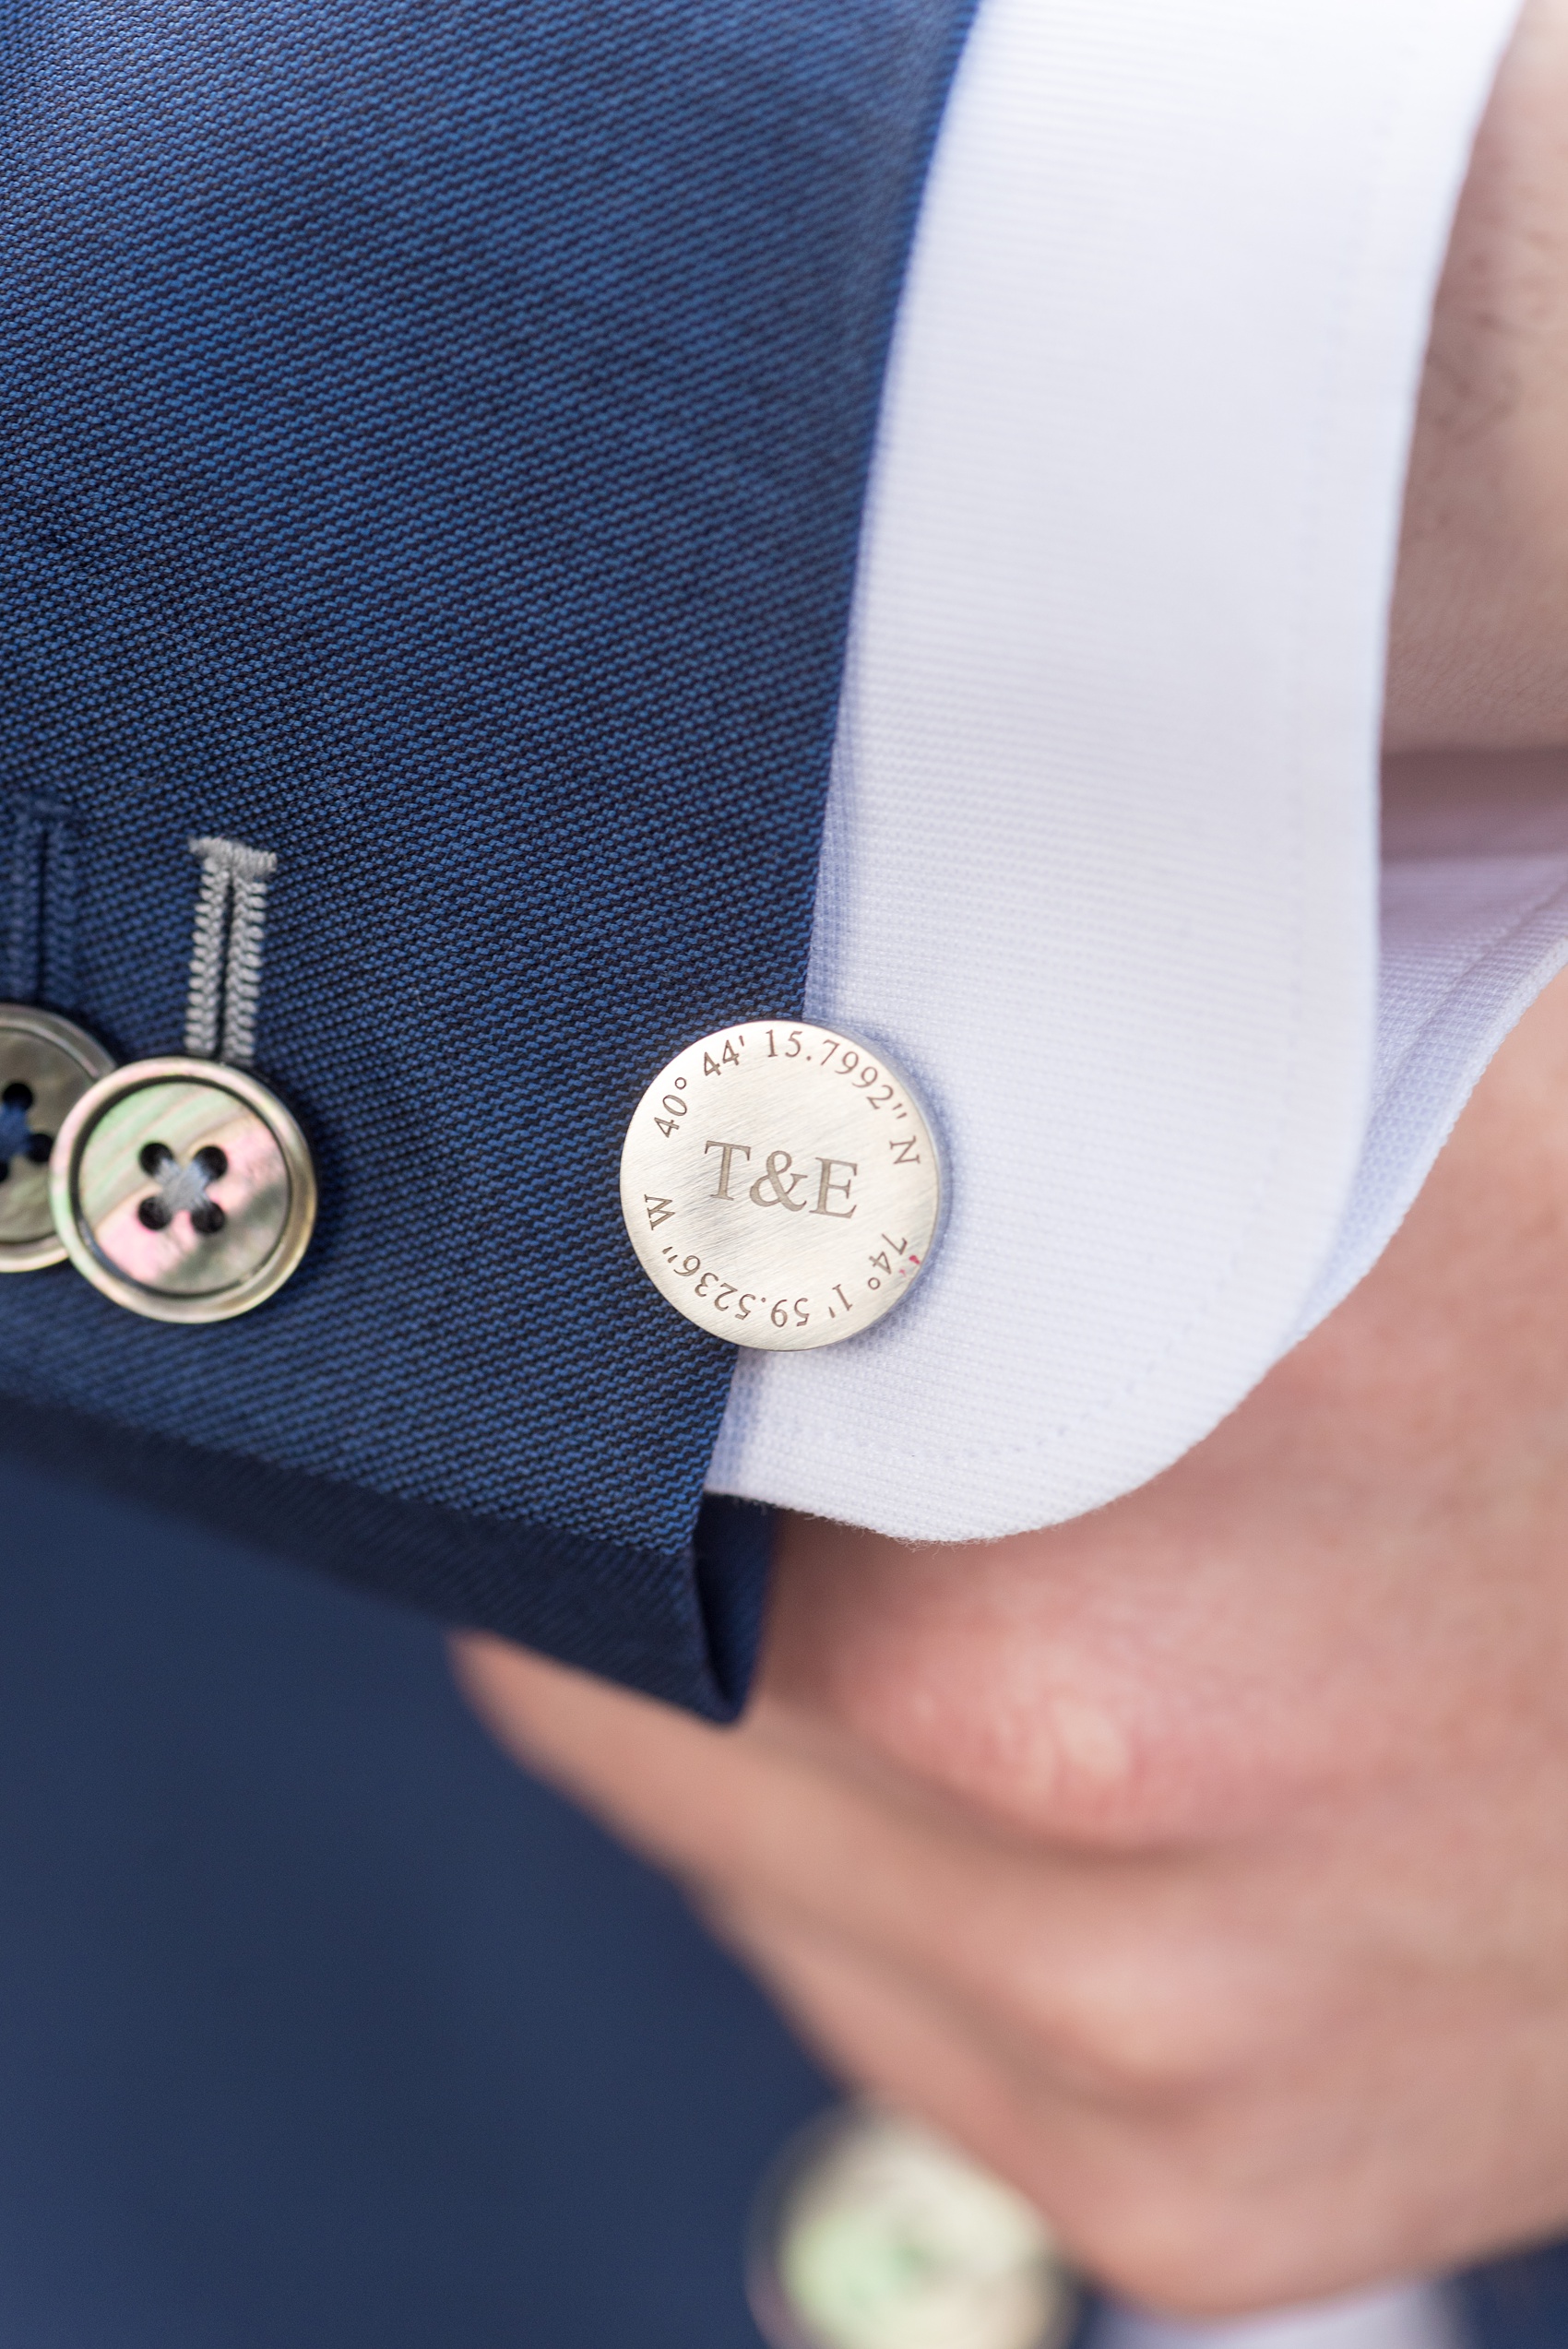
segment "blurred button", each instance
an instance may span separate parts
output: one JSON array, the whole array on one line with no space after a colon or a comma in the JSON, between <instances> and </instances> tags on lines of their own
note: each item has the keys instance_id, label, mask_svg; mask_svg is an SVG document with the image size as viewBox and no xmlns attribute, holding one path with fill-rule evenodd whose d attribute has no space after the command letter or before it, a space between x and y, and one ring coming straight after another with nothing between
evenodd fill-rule
<instances>
[{"instance_id":1,"label":"blurred button","mask_svg":"<svg viewBox=\"0 0 1568 2349\"><path fill-rule=\"evenodd\" d=\"M317 1193L310 1154L296 1121L277 1097L246 1072L203 1060L172 1057L132 1063L103 1078L81 1097L65 1121L53 1154L50 1192L56 1228L74 1264L102 1293L133 1312L170 1322L209 1323L247 1312L277 1290L300 1263L313 1228Z\"/></svg>"},{"instance_id":2,"label":"blurred button","mask_svg":"<svg viewBox=\"0 0 1568 2349\"><path fill-rule=\"evenodd\" d=\"M113 1058L84 1030L59 1015L26 1004L0 1002L0 1273L33 1271L64 1262L66 1252L51 1215L48 1171L53 1141L72 1107L96 1080L113 1069Z\"/></svg>"},{"instance_id":3,"label":"blurred button","mask_svg":"<svg viewBox=\"0 0 1568 2349\"><path fill-rule=\"evenodd\" d=\"M1041 2219L1028 2202L933 2133L883 2109L850 2106L802 2132L762 2189L754 2224L747 2276L754 2314L774 2349L1063 2349L1078 2320L1079 2296Z\"/></svg>"}]
</instances>

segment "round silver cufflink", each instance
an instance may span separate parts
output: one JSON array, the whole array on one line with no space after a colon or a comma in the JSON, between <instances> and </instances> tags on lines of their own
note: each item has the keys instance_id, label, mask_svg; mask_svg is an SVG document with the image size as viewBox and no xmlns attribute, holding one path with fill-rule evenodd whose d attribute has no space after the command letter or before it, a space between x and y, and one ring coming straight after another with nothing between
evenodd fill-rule
<instances>
[{"instance_id":1,"label":"round silver cufflink","mask_svg":"<svg viewBox=\"0 0 1568 2349\"><path fill-rule=\"evenodd\" d=\"M758 2326L774 2349L1063 2349L1079 2322L1082 2296L1042 2218L1022 2198L932 2132L886 2109L852 2104L811 2125L787 2150L762 2188L753 2217L747 2263L748 2294Z\"/></svg>"},{"instance_id":2,"label":"round silver cufflink","mask_svg":"<svg viewBox=\"0 0 1568 2349\"><path fill-rule=\"evenodd\" d=\"M49 1165L53 1143L70 1110L93 1084L113 1069L113 1057L85 1030L60 1015L24 1003L0 1002L0 1273L30 1272L64 1263L67 1252L50 1211Z\"/></svg>"},{"instance_id":3,"label":"round silver cufflink","mask_svg":"<svg viewBox=\"0 0 1568 2349\"><path fill-rule=\"evenodd\" d=\"M209 1060L171 1056L134 1062L104 1075L79 1098L63 1121L52 1156L50 1195L56 1231L72 1263L105 1297L133 1311L163 1322L204 1324L244 1314L276 1292L296 1268L309 1242L316 1211L316 1184L308 1147L293 1116L268 1088L244 1071Z\"/></svg>"},{"instance_id":4,"label":"round silver cufflink","mask_svg":"<svg viewBox=\"0 0 1568 2349\"><path fill-rule=\"evenodd\" d=\"M750 1022L698 1038L673 1058L645 1090L627 1129L621 1163L621 1202L627 1231L643 1269L668 1301L702 1329L743 1347L790 1351L834 1344L873 1325L904 1299L928 1261L941 1207L941 1170L932 1128L913 1086L885 1054L844 1032L803 1022Z\"/></svg>"}]
</instances>

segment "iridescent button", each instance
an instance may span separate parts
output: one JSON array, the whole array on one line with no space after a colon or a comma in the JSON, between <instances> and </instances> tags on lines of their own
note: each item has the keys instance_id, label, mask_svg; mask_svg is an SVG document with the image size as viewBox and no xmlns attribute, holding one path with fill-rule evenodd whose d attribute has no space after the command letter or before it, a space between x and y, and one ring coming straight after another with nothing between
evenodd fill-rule
<instances>
[{"instance_id":1,"label":"iridescent button","mask_svg":"<svg viewBox=\"0 0 1568 2349\"><path fill-rule=\"evenodd\" d=\"M112 1058L86 1031L61 1016L23 1003L0 1003L0 1273L33 1271L64 1262L67 1251L56 1231L50 1207L49 1164L54 1139L74 1104L113 1066Z\"/></svg>"},{"instance_id":2,"label":"iridescent button","mask_svg":"<svg viewBox=\"0 0 1568 2349\"><path fill-rule=\"evenodd\" d=\"M786 2153L759 2198L749 2247L748 2284L754 2317L774 2349L1063 2349L1078 2321L1080 2296L1043 2221L1028 2203L937 2135L887 2110L851 2105L808 2130Z\"/></svg>"},{"instance_id":3,"label":"iridescent button","mask_svg":"<svg viewBox=\"0 0 1568 2349\"><path fill-rule=\"evenodd\" d=\"M911 1084L884 1052L846 1033L803 1022L754 1022L700 1038L670 1062L645 1091L627 1129L621 1163L622 1211L634 1249L649 1278L676 1310L711 1334L744 1347L791 1351L836 1343L873 1325L906 1297L929 1259L942 1200L939 1160L930 1122Z\"/></svg>"},{"instance_id":4,"label":"iridescent button","mask_svg":"<svg viewBox=\"0 0 1568 2349\"><path fill-rule=\"evenodd\" d=\"M132 1063L103 1078L82 1097L63 1124L53 1153L50 1191L56 1228L74 1264L101 1292L132 1311L169 1323L211 1323L246 1312L272 1295L296 1268L308 1244L315 1215L316 1187L308 1147L292 1115L270 1090L243 1070L202 1060L173 1056Z\"/></svg>"}]
</instances>

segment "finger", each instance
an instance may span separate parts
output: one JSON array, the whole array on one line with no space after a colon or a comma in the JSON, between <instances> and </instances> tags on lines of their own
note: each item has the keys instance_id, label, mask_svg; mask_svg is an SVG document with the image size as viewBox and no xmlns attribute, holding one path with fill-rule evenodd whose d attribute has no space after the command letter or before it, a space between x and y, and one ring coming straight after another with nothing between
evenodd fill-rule
<instances>
[{"instance_id":1,"label":"finger","mask_svg":"<svg viewBox=\"0 0 1568 2349\"><path fill-rule=\"evenodd\" d=\"M1092 2093L1144 2105L1204 2089L1318 2035L1336 1991L1332 1950L1281 1965L1278 1908L1244 1872L1226 1905L1210 1880L1216 1863L1111 1860L1047 1853L837 1774L814 1753L793 1750L786 1735L725 1734L490 1641L464 1643L464 1675L499 1734L647 1854L730 1904L759 1904L954 2001L1012 2039L1015 2060L1027 2045Z\"/></svg>"}]
</instances>

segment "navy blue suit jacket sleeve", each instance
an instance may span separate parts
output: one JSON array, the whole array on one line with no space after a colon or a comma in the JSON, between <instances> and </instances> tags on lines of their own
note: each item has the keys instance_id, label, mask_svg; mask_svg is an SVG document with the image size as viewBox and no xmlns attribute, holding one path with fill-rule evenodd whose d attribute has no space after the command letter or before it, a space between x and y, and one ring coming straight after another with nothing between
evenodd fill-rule
<instances>
[{"instance_id":1,"label":"navy blue suit jacket sleeve","mask_svg":"<svg viewBox=\"0 0 1568 2349\"><path fill-rule=\"evenodd\" d=\"M717 1025L798 1007L861 504L896 295L967 0L803 0L428 5L279 0L110 11L79 0L6 30L0 529L9 640L0 718L6 994L72 1014L123 1059L177 1049L190 933L192 835L222 834L276 855L256 1063L307 1129L323 1184L317 1237L290 1286L247 1318L196 1330L138 1320L63 1270L0 1282L5 1441L205 1516L292 1555L721 1716L742 1696L766 1555L765 1513L700 1499L731 1358L660 1302L624 1245L614 1188L620 1133L642 1086L675 1048Z\"/></svg>"}]
</instances>

